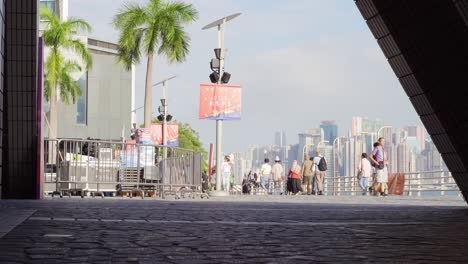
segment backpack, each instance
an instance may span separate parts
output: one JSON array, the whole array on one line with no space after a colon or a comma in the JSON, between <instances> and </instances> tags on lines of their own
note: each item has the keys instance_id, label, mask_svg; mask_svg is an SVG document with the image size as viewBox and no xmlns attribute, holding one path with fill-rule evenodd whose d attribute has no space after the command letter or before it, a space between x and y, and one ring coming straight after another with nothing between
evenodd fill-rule
<instances>
[{"instance_id":1,"label":"backpack","mask_svg":"<svg viewBox=\"0 0 468 264\"><path fill-rule=\"evenodd\" d=\"M320 171L327 171L327 165L326 161L324 157L322 157L319 162L318 165L319 172Z\"/></svg>"}]
</instances>

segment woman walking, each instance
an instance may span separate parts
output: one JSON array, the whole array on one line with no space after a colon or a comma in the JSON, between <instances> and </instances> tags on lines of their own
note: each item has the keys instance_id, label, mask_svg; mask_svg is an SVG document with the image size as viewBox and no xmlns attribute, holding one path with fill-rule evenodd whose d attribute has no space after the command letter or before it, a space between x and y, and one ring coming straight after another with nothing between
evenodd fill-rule
<instances>
[{"instance_id":1,"label":"woman walking","mask_svg":"<svg viewBox=\"0 0 468 264\"><path fill-rule=\"evenodd\" d=\"M301 171L301 167L298 165L297 160L294 160L288 174L291 178L291 190L294 195L295 195L299 194L303 192L301 184L301 174L300 176Z\"/></svg>"},{"instance_id":2,"label":"woman walking","mask_svg":"<svg viewBox=\"0 0 468 264\"><path fill-rule=\"evenodd\" d=\"M359 163L358 170L360 175L359 184L362 190L362 195L367 195L369 186L369 181L372 171L371 164L367 158L367 153L362 153L361 158L360 165Z\"/></svg>"}]
</instances>

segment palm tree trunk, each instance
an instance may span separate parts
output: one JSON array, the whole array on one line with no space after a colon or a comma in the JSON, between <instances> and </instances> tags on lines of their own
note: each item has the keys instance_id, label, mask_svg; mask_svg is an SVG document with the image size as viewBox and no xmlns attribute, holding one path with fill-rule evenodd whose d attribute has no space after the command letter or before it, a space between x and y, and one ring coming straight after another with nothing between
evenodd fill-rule
<instances>
[{"instance_id":1,"label":"palm tree trunk","mask_svg":"<svg viewBox=\"0 0 468 264\"><path fill-rule=\"evenodd\" d=\"M48 138L51 139L57 139L57 87L53 87L52 89L51 87L50 98L49 123L48 132ZM50 141L49 146L49 155L48 159L50 164L55 164L56 162L56 156L54 156L58 154L55 152L57 151L56 146L57 148L56 142L52 141Z\"/></svg>"},{"instance_id":2,"label":"palm tree trunk","mask_svg":"<svg viewBox=\"0 0 468 264\"><path fill-rule=\"evenodd\" d=\"M51 139L56 139L57 137L57 88L55 87L51 89L50 98L50 105L49 130L48 137Z\"/></svg>"},{"instance_id":3,"label":"palm tree trunk","mask_svg":"<svg viewBox=\"0 0 468 264\"><path fill-rule=\"evenodd\" d=\"M149 54L148 56L147 65L146 79L145 90L144 111L144 124L145 128L151 128L152 110L152 78L153 58L153 54Z\"/></svg>"}]
</instances>

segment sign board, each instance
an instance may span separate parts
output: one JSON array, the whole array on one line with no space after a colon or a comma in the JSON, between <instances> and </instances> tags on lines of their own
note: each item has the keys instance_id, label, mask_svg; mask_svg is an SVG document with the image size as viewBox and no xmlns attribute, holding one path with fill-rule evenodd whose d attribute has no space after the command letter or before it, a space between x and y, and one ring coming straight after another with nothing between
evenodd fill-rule
<instances>
[{"instance_id":1,"label":"sign board","mask_svg":"<svg viewBox=\"0 0 468 264\"><path fill-rule=\"evenodd\" d=\"M179 146L179 128L178 124L167 124L168 138L167 136L168 143L167 141L168 146L172 147L176 147ZM162 124L154 123L151 126L151 141L158 145L162 145L163 143L163 139Z\"/></svg>"},{"instance_id":2,"label":"sign board","mask_svg":"<svg viewBox=\"0 0 468 264\"><path fill-rule=\"evenodd\" d=\"M199 119L220 120L240 120L241 116L241 86L239 85L204 84L200 84L199 114Z\"/></svg>"}]
</instances>

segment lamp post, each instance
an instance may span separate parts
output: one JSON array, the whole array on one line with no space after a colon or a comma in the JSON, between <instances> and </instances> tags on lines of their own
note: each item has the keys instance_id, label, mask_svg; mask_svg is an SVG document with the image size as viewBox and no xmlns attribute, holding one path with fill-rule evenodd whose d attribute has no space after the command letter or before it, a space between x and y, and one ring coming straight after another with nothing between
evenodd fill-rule
<instances>
[{"instance_id":1,"label":"lamp post","mask_svg":"<svg viewBox=\"0 0 468 264\"><path fill-rule=\"evenodd\" d=\"M383 129L388 128L392 128L392 126L384 126L380 128L379 128L377 132L377 137L379 138L380 137L380 133Z\"/></svg>"},{"instance_id":2,"label":"lamp post","mask_svg":"<svg viewBox=\"0 0 468 264\"><path fill-rule=\"evenodd\" d=\"M224 38L225 26L227 22L239 16L242 13L237 13L232 15L224 17L213 22L203 27L202 30L211 29L209 28L217 27L218 31L218 48L220 49L219 68L219 77L218 84L222 84L222 79L224 71L224 61L225 57L224 42ZM216 123L216 185L216 192L212 192L211 196L212 195L217 196L224 196L230 194L227 192L221 192L221 175L222 151L222 126L223 120L217 118Z\"/></svg>"},{"instance_id":3,"label":"lamp post","mask_svg":"<svg viewBox=\"0 0 468 264\"><path fill-rule=\"evenodd\" d=\"M338 137L336 138L335 138L332 145L333 157L333 192L333 196L336 196L336 176L337 178L336 171L336 148L335 146L338 141L339 143L339 139L345 138L343 137Z\"/></svg>"},{"instance_id":4,"label":"lamp post","mask_svg":"<svg viewBox=\"0 0 468 264\"><path fill-rule=\"evenodd\" d=\"M176 78L176 76L172 76L152 85L152 87L158 86L158 85L162 84L163 86L163 95L161 101L163 109L162 108L163 120L162 119L163 140L162 145L164 146L163 151L163 160L167 159L167 122L168 106L167 93L168 81L172 79Z\"/></svg>"}]
</instances>

